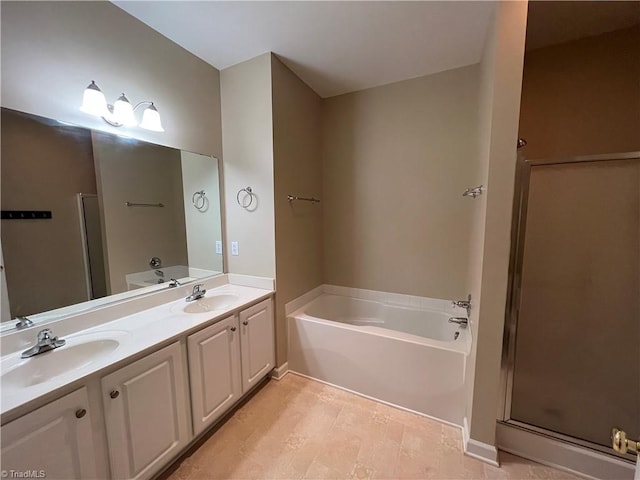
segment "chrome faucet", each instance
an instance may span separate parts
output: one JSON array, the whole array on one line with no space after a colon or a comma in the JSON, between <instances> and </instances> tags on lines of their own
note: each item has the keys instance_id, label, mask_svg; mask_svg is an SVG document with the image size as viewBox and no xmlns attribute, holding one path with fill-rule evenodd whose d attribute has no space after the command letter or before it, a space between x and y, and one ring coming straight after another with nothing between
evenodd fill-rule
<instances>
[{"instance_id":1,"label":"chrome faucet","mask_svg":"<svg viewBox=\"0 0 640 480\"><path fill-rule=\"evenodd\" d=\"M471 306L471 294L469 294L467 300L456 300L452 301L452 306L454 307L458 307L466 309L468 318L470 316Z\"/></svg>"},{"instance_id":2,"label":"chrome faucet","mask_svg":"<svg viewBox=\"0 0 640 480\"><path fill-rule=\"evenodd\" d=\"M34 325L33 322L28 317L24 316L19 316L16 318L18 321L15 325L16 329L20 330L23 329L30 327Z\"/></svg>"},{"instance_id":3,"label":"chrome faucet","mask_svg":"<svg viewBox=\"0 0 640 480\"><path fill-rule=\"evenodd\" d=\"M173 278L171 278L168 287L170 288L174 288L182 285L177 279Z\"/></svg>"},{"instance_id":4,"label":"chrome faucet","mask_svg":"<svg viewBox=\"0 0 640 480\"><path fill-rule=\"evenodd\" d=\"M47 328L38 332L36 345L22 352L21 358L28 358L54 349L62 346L66 344L66 341L53 335L53 331Z\"/></svg>"},{"instance_id":5,"label":"chrome faucet","mask_svg":"<svg viewBox=\"0 0 640 480\"><path fill-rule=\"evenodd\" d=\"M468 319L464 317L450 317L448 321L450 323L454 323L458 324L461 328L466 328L468 325Z\"/></svg>"},{"instance_id":6,"label":"chrome faucet","mask_svg":"<svg viewBox=\"0 0 640 480\"><path fill-rule=\"evenodd\" d=\"M206 290L207 289L201 288L205 285L201 284L196 284L193 288L193 289L192 293L188 296L186 297L186 301L189 302L194 301L200 299L205 296Z\"/></svg>"}]
</instances>

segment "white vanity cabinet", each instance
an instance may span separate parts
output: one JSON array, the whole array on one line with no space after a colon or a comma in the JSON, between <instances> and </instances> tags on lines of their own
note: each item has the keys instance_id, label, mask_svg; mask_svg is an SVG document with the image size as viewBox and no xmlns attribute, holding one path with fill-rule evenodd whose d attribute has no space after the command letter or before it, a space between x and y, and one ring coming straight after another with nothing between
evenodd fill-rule
<instances>
[{"instance_id":1,"label":"white vanity cabinet","mask_svg":"<svg viewBox=\"0 0 640 480\"><path fill-rule=\"evenodd\" d=\"M274 322L272 300L269 298L240 312L241 349L242 365L242 393L246 392L254 386L275 367L275 351Z\"/></svg>"},{"instance_id":2,"label":"white vanity cabinet","mask_svg":"<svg viewBox=\"0 0 640 480\"><path fill-rule=\"evenodd\" d=\"M83 387L35 410L7 424L2 427L2 445L1 450L2 468L10 478L28 471L31 478L69 479L97 478L97 454L92 435L92 424L87 389ZM12 474L13 469L17 474Z\"/></svg>"},{"instance_id":3,"label":"white vanity cabinet","mask_svg":"<svg viewBox=\"0 0 640 480\"><path fill-rule=\"evenodd\" d=\"M180 342L176 342L118 370L102 378L101 385L112 478L127 479L149 478L156 473L177 455L190 442L189 413L186 386L186 372L184 367L183 354Z\"/></svg>"},{"instance_id":4,"label":"white vanity cabinet","mask_svg":"<svg viewBox=\"0 0 640 480\"><path fill-rule=\"evenodd\" d=\"M273 299L268 298L218 321L213 317L200 323L204 328L193 327L174 337L176 341L141 358L140 353L156 348L151 343L130 357L138 359L115 370L112 364L86 378L83 386L65 395L2 426L1 449L2 469L15 478L28 470L31 478L41 477L63 479L103 478L108 476L107 456L109 460L111 479L148 479L157 474L180 455L196 437L212 425L233 407L245 393L258 384L275 366ZM43 357L35 361L47 361Z\"/></svg>"},{"instance_id":5,"label":"white vanity cabinet","mask_svg":"<svg viewBox=\"0 0 640 480\"><path fill-rule=\"evenodd\" d=\"M193 429L195 436L199 434L224 414L241 396L240 334L238 316L231 316L191 335L187 339L189 365Z\"/></svg>"}]
</instances>

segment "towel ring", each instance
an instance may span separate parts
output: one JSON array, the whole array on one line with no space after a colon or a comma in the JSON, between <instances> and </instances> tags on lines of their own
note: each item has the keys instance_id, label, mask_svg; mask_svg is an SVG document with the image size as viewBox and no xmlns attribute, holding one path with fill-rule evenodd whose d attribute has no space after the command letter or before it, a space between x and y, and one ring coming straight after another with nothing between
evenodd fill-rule
<instances>
[{"instance_id":1,"label":"towel ring","mask_svg":"<svg viewBox=\"0 0 640 480\"><path fill-rule=\"evenodd\" d=\"M208 202L206 195L204 190L200 190L195 192L192 197L192 202L194 206L197 210L202 211L206 210L206 206Z\"/></svg>"},{"instance_id":2,"label":"towel ring","mask_svg":"<svg viewBox=\"0 0 640 480\"><path fill-rule=\"evenodd\" d=\"M248 186L239 190L237 194L237 202L242 208L247 209L254 203L254 198L256 195L252 190L251 186ZM241 202L240 196L243 192L245 194ZM247 196L249 199L248 203L246 200Z\"/></svg>"}]
</instances>

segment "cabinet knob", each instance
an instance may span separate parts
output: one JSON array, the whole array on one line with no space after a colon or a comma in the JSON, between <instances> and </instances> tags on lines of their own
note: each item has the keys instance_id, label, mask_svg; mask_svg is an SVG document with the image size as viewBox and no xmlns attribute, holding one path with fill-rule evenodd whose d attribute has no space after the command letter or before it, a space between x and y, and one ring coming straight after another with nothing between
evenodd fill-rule
<instances>
[{"instance_id":1,"label":"cabinet knob","mask_svg":"<svg viewBox=\"0 0 640 480\"><path fill-rule=\"evenodd\" d=\"M235 332L236 331L236 327L232 327L229 329L233 332Z\"/></svg>"},{"instance_id":2,"label":"cabinet knob","mask_svg":"<svg viewBox=\"0 0 640 480\"><path fill-rule=\"evenodd\" d=\"M243 325L247 326L249 323L248 321L243 321L243 323L242 321Z\"/></svg>"},{"instance_id":3,"label":"cabinet knob","mask_svg":"<svg viewBox=\"0 0 640 480\"><path fill-rule=\"evenodd\" d=\"M112 390L109 395L113 399L117 398L119 395L120 394L119 391L115 390Z\"/></svg>"},{"instance_id":4,"label":"cabinet knob","mask_svg":"<svg viewBox=\"0 0 640 480\"><path fill-rule=\"evenodd\" d=\"M75 413L76 418L81 419L79 418L83 418L86 414L87 413L85 409L81 408L82 409L78 409Z\"/></svg>"}]
</instances>

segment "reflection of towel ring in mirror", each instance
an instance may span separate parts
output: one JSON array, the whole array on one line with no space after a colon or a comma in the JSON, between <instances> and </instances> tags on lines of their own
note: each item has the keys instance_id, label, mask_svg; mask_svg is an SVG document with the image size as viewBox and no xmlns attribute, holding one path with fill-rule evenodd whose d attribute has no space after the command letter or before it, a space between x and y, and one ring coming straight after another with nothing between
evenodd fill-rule
<instances>
[{"instance_id":1,"label":"reflection of towel ring in mirror","mask_svg":"<svg viewBox=\"0 0 640 480\"><path fill-rule=\"evenodd\" d=\"M207 198L204 190L200 190L195 192L192 197L192 203L196 209L202 212L206 211L208 206L208 198Z\"/></svg>"},{"instance_id":2,"label":"reflection of towel ring in mirror","mask_svg":"<svg viewBox=\"0 0 640 480\"><path fill-rule=\"evenodd\" d=\"M256 196L253 192L251 187L249 185L248 187L240 189L237 194L237 202L241 207L245 209L249 209L252 205ZM241 197L240 199L242 193L245 194L241 201ZM248 196L248 201L246 200Z\"/></svg>"}]
</instances>

